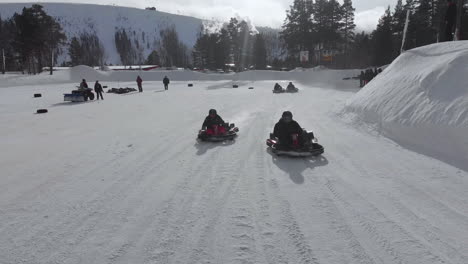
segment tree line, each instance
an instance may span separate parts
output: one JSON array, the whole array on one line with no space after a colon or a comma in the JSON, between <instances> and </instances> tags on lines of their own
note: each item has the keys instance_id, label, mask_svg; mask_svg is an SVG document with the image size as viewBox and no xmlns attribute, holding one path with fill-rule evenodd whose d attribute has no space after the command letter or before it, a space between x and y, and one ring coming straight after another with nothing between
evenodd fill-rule
<instances>
[{"instance_id":1,"label":"tree line","mask_svg":"<svg viewBox=\"0 0 468 264\"><path fill-rule=\"evenodd\" d=\"M29 8L24 8L20 14L16 13L10 18L6 20L0 19L0 50L4 56L0 56L2 61L2 71L9 70L14 70L27 71L28 73L35 74L41 72L45 66L49 66L52 74L52 66L56 63L58 55L60 55L61 51L60 47L66 42L66 37L59 23L52 17L46 14L41 5L34 4Z\"/></svg>"},{"instance_id":2,"label":"tree line","mask_svg":"<svg viewBox=\"0 0 468 264\"><path fill-rule=\"evenodd\" d=\"M295 0L287 12L287 17L282 28L281 36L288 52L288 58L284 61L295 66L302 65L309 66L326 64L331 67L342 68L363 68L373 65L378 66L388 64L400 54L407 11L410 10L410 21L404 48L405 50L441 41L444 34L445 14L447 7L447 0L414 0L398 1L393 11L388 7L380 19L376 29L369 33L365 32L356 33L354 20L355 9L351 0L344 0L342 5L336 0ZM468 24L467 7L465 3L462 14L462 39L468 37ZM299 51L309 51L309 62L303 65L299 62Z\"/></svg>"},{"instance_id":3,"label":"tree line","mask_svg":"<svg viewBox=\"0 0 468 264\"><path fill-rule=\"evenodd\" d=\"M240 71L253 66L257 69L264 69L267 67L268 59L274 59L268 56L267 47L268 36L254 31L246 21L233 18L218 32L212 32L202 28L199 34L195 45L192 52L193 66L198 68L209 69L231 69Z\"/></svg>"}]
</instances>

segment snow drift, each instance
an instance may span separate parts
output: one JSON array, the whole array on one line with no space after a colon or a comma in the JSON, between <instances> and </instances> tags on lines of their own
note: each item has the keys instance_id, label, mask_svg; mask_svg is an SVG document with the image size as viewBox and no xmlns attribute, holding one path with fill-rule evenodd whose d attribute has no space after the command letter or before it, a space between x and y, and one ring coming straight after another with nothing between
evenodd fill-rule
<instances>
[{"instance_id":1,"label":"snow drift","mask_svg":"<svg viewBox=\"0 0 468 264\"><path fill-rule=\"evenodd\" d=\"M464 169L468 169L468 41L461 41L431 45L405 52L398 58L380 75L360 92L347 102L346 111L355 113L358 120L376 124L381 132L405 146L424 154L432 156Z\"/></svg>"}]
</instances>

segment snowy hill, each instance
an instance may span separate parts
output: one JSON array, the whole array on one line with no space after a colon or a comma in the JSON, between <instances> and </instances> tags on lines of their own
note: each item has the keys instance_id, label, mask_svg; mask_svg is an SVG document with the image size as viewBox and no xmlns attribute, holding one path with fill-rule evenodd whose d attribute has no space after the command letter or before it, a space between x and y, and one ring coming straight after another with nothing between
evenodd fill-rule
<instances>
[{"instance_id":1,"label":"snowy hill","mask_svg":"<svg viewBox=\"0 0 468 264\"><path fill-rule=\"evenodd\" d=\"M106 51L107 63L118 64L121 62L115 46L114 35L117 30L123 29L132 34L129 36L142 45L144 59L154 48L154 44L156 40L160 39L159 31L174 25L181 41L190 48L194 45L198 33L205 22L200 19L150 10L146 10L124 7L83 4L57 3L40 3L48 14L56 18L63 28L69 40L74 36L84 32L95 33L100 39L104 46ZM33 3L0 3L0 16L4 19L12 16L15 12L20 13L24 6L30 7ZM59 59L59 64L68 58L66 49L63 56ZM206 22L206 26L215 27L217 23L211 22Z\"/></svg>"},{"instance_id":2,"label":"snowy hill","mask_svg":"<svg viewBox=\"0 0 468 264\"><path fill-rule=\"evenodd\" d=\"M462 41L430 45L405 52L397 59L380 75L360 92L348 101L346 110L357 114L358 119L375 124L381 132L401 143L420 152L433 156L460 167L467 169L468 151L468 41Z\"/></svg>"}]
</instances>

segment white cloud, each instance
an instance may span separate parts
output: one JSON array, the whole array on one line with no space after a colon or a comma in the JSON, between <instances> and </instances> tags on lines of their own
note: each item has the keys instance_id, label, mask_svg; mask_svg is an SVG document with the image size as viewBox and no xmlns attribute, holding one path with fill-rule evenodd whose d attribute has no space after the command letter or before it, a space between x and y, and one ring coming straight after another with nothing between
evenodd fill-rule
<instances>
[{"instance_id":1,"label":"white cloud","mask_svg":"<svg viewBox=\"0 0 468 264\"><path fill-rule=\"evenodd\" d=\"M385 13L386 8L382 6L380 6L372 9L360 12L357 12L355 16L356 30L361 31L367 31L367 32L371 31L375 29L381 16Z\"/></svg>"}]
</instances>

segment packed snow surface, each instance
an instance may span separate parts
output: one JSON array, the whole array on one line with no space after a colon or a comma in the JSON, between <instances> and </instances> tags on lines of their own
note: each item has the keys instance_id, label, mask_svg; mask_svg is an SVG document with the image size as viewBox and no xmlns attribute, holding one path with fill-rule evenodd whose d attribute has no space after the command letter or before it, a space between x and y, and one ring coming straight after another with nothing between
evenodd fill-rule
<instances>
[{"instance_id":1,"label":"packed snow surface","mask_svg":"<svg viewBox=\"0 0 468 264\"><path fill-rule=\"evenodd\" d=\"M381 74L367 86L348 101L345 111L356 113L357 120L376 124L379 131L406 146L425 154L430 155L462 168L468 169L468 53L468 41L460 41L431 45L408 51L403 54Z\"/></svg>"},{"instance_id":2,"label":"packed snow surface","mask_svg":"<svg viewBox=\"0 0 468 264\"><path fill-rule=\"evenodd\" d=\"M332 264L355 263L467 264L468 257L468 173L441 161L411 151L378 134L362 129L342 120L341 111L346 101L357 93L356 81L342 81L343 77L353 76L357 72L320 70L288 73L250 72L237 75L210 75L197 79L198 74L185 72L144 73L144 92L124 95L104 94L104 100L79 103L63 103L63 94L72 90L80 78L87 78L91 85L96 77L107 87L135 87L136 72L102 73L80 67L51 76L20 77L13 75L2 76L0 92L0 169L0 263L301 263ZM272 155L264 142L284 110L291 110L295 118L303 127L313 130L326 149L323 157L294 159ZM218 144L196 142L196 135L209 108L216 108L225 120L235 123L241 129L237 140ZM272 94L274 82L285 85L293 79L300 90L298 94ZM173 80L168 91L164 92L160 78L164 73ZM49 114L32 114L39 108L48 108ZM33 93L41 93L43 98L33 98ZM237 89L232 88L233 82L241 86ZM189 80L195 87L187 87Z\"/></svg>"}]
</instances>

